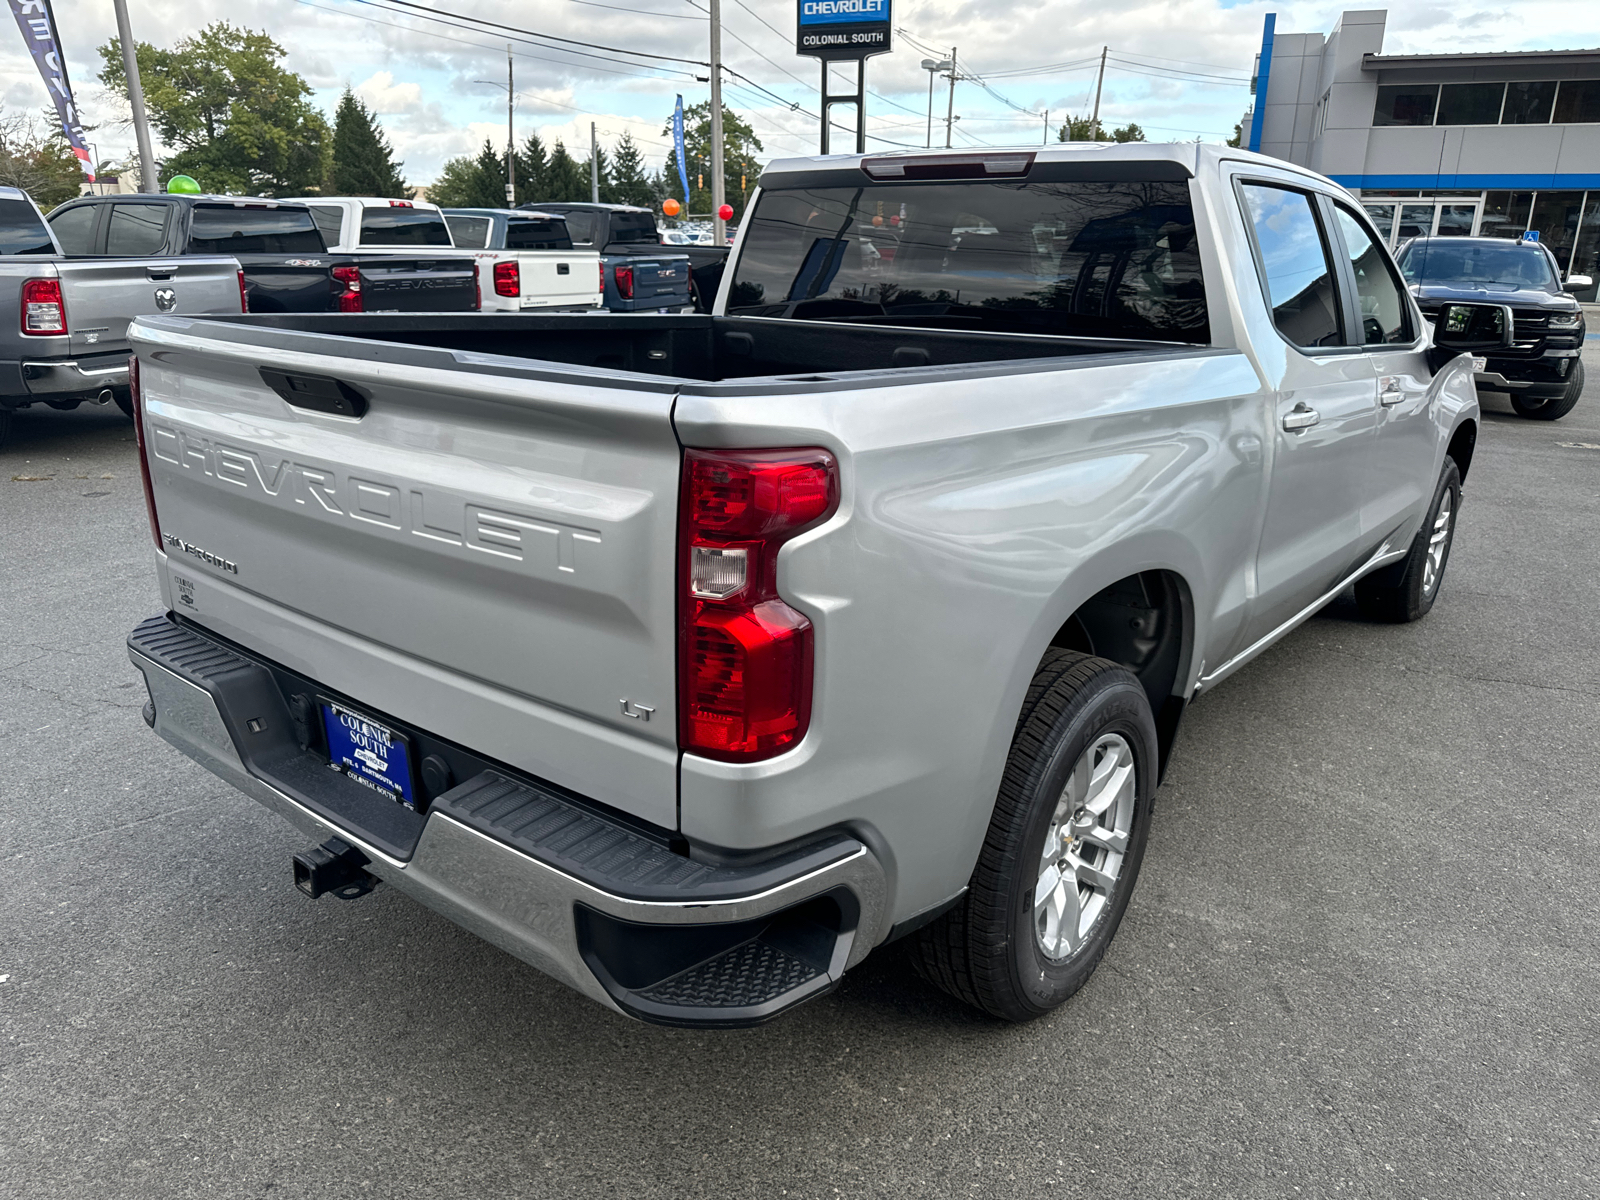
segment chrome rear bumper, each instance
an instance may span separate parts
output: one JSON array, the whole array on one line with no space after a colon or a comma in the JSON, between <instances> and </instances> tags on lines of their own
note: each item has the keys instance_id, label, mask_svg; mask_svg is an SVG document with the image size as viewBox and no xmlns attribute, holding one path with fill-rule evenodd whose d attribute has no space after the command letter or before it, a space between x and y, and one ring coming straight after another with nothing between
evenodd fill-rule
<instances>
[{"instance_id":1,"label":"chrome rear bumper","mask_svg":"<svg viewBox=\"0 0 1600 1200\"><path fill-rule=\"evenodd\" d=\"M143 673L150 693L154 731L193 760L289 821L316 843L338 837L368 857L367 871L474 933L612 1009L662 1023L711 1026L753 1024L832 987L844 970L863 959L877 940L884 915L885 877L879 861L865 846L847 837L836 840L830 861L774 883L769 871L761 890L730 895L725 872L715 896L649 900L617 893L558 869L444 812L430 812L410 859L397 858L250 772L211 690L134 646L130 640L130 660ZM626 965L603 961L579 930L595 914L626 931L653 926L665 930L727 928L780 915L830 896L844 897L846 916L818 971L797 999L789 992L768 1002L768 1012L722 999L723 1011L701 1006L686 1015L650 998L671 993L650 982L628 981Z\"/></svg>"}]
</instances>

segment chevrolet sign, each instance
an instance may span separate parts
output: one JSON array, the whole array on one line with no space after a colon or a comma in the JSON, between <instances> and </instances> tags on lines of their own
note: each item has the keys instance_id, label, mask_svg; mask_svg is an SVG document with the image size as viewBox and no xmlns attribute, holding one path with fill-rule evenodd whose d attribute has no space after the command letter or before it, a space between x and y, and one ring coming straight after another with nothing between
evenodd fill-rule
<instances>
[{"instance_id":1,"label":"chevrolet sign","mask_svg":"<svg viewBox=\"0 0 1600 1200\"><path fill-rule=\"evenodd\" d=\"M890 51L891 20L890 0L798 0L797 52L802 55L830 59L861 59Z\"/></svg>"}]
</instances>

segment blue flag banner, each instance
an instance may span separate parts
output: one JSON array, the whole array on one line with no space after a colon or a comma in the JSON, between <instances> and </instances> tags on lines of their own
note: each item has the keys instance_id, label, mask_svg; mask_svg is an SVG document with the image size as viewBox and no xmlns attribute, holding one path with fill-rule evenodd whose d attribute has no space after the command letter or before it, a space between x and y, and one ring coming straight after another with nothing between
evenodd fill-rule
<instances>
[{"instance_id":1,"label":"blue flag banner","mask_svg":"<svg viewBox=\"0 0 1600 1200\"><path fill-rule=\"evenodd\" d=\"M14 17L55 106L63 132L88 181L95 181L94 169L67 74L53 13L48 0L9 0Z\"/></svg>"},{"instance_id":2,"label":"blue flag banner","mask_svg":"<svg viewBox=\"0 0 1600 1200\"><path fill-rule=\"evenodd\" d=\"M691 195L687 181L684 134L684 117L682 96L678 94L673 119L673 136L677 168L683 188L685 213L688 212ZM11 0L16 4L18 0Z\"/></svg>"}]
</instances>

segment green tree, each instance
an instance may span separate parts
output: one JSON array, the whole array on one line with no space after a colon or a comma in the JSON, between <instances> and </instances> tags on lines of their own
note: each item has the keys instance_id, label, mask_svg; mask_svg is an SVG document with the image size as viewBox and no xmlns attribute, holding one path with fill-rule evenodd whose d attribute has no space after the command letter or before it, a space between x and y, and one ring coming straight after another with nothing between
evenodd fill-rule
<instances>
[{"instance_id":1,"label":"green tree","mask_svg":"<svg viewBox=\"0 0 1600 1200\"><path fill-rule=\"evenodd\" d=\"M1102 121L1097 132L1094 120L1090 117L1069 116L1068 121L1058 131L1058 142L1087 141L1110 141L1118 143L1142 142L1147 139L1142 129L1138 124L1130 122L1127 126L1109 130Z\"/></svg>"},{"instance_id":2,"label":"green tree","mask_svg":"<svg viewBox=\"0 0 1600 1200\"><path fill-rule=\"evenodd\" d=\"M207 192L280 196L314 192L327 176L329 132L325 117L308 101L312 91L302 77L280 65L286 51L265 34L217 22L163 50L142 42L136 48L147 109L162 142L176 151L165 163L165 176L181 173L195 177ZM104 65L98 79L110 90L127 98L120 43L114 38L98 49Z\"/></svg>"},{"instance_id":3,"label":"green tree","mask_svg":"<svg viewBox=\"0 0 1600 1200\"><path fill-rule=\"evenodd\" d=\"M711 169L710 104L709 99L684 110L685 153L691 196L685 199L677 175L674 157L670 157L665 171L670 195L686 202L686 213L706 214L711 211ZM740 196L738 185L741 174L750 176L759 171L758 155L765 149L751 126L725 105L723 111L725 199L734 209L733 221L741 220L746 195ZM671 136L670 118L663 129L663 136Z\"/></svg>"},{"instance_id":4,"label":"green tree","mask_svg":"<svg viewBox=\"0 0 1600 1200\"><path fill-rule=\"evenodd\" d=\"M541 139L535 133L529 135L515 156L516 174L516 200L518 204L535 203L550 198L544 194L548 173L548 155Z\"/></svg>"},{"instance_id":5,"label":"green tree","mask_svg":"<svg viewBox=\"0 0 1600 1200\"><path fill-rule=\"evenodd\" d=\"M537 197L540 201L561 202L584 202L590 200L590 183L587 163L581 164L572 157L559 138L550 153L546 169L542 196Z\"/></svg>"},{"instance_id":6,"label":"green tree","mask_svg":"<svg viewBox=\"0 0 1600 1200\"><path fill-rule=\"evenodd\" d=\"M612 158L610 183L615 202L644 206L653 206L655 202L654 190L645 168L643 156L630 133L624 132L614 150Z\"/></svg>"},{"instance_id":7,"label":"green tree","mask_svg":"<svg viewBox=\"0 0 1600 1200\"><path fill-rule=\"evenodd\" d=\"M466 207L503 207L505 203L504 159L491 142L486 138L477 156L461 156L445 163L436 182L428 190L428 201L447 208Z\"/></svg>"},{"instance_id":8,"label":"green tree","mask_svg":"<svg viewBox=\"0 0 1600 1200\"><path fill-rule=\"evenodd\" d=\"M394 161L392 149L374 113L347 88L341 98L336 111L329 170L323 193L330 195L406 198L409 192L401 174L402 164Z\"/></svg>"},{"instance_id":9,"label":"green tree","mask_svg":"<svg viewBox=\"0 0 1600 1200\"><path fill-rule=\"evenodd\" d=\"M78 160L61 130L54 107L44 110L42 119L18 113L0 113L0 184L19 188L28 193L45 212L80 194L85 178Z\"/></svg>"},{"instance_id":10,"label":"green tree","mask_svg":"<svg viewBox=\"0 0 1600 1200\"><path fill-rule=\"evenodd\" d=\"M1227 140L1225 144L1230 147L1235 148L1240 148L1243 143L1243 128L1241 123L1235 123L1232 137Z\"/></svg>"}]
</instances>

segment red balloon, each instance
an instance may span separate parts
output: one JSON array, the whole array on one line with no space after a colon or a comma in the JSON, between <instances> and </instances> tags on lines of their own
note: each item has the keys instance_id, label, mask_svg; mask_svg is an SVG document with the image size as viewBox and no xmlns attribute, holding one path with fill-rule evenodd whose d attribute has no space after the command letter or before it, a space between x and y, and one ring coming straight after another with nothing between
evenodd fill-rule
<instances>
[{"instance_id":1,"label":"red balloon","mask_svg":"<svg viewBox=\"0 0 1600 1200\"><path fill-rule=\"evenodd\" d=\"M734 211L731 205L723 204L718 208L717 213L718 218L725 222L732 218Z\"/></svg>"}]
</instances>

